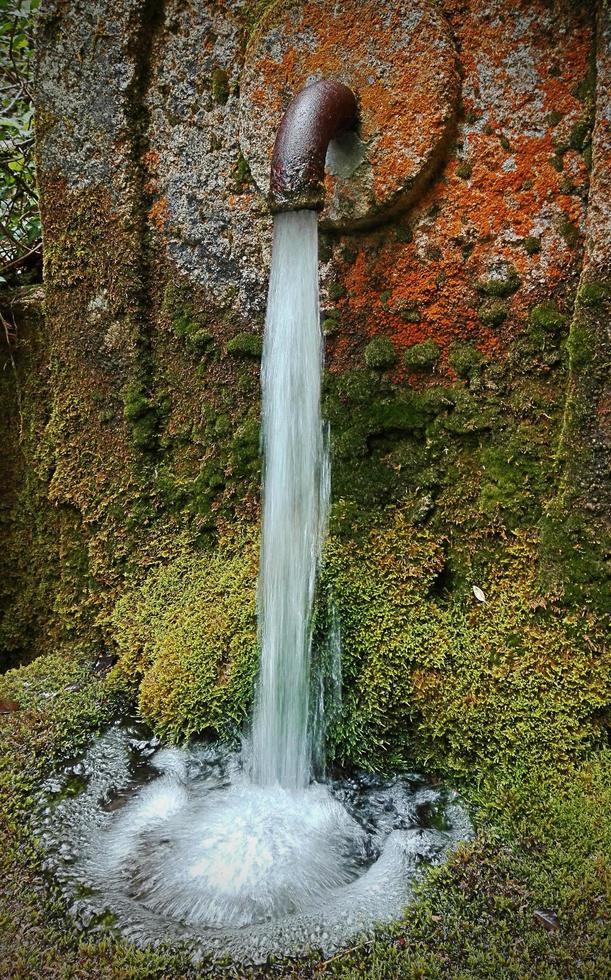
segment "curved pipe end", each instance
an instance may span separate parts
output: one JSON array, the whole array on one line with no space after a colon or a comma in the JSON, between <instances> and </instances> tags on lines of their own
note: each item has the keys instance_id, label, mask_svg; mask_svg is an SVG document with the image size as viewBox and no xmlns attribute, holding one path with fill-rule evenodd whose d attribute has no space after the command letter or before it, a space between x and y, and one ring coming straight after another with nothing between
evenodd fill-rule
<instances>
[{"instance_id":1,"label":"curved pipe end","mask_svg":"<svg viewBox=\"0 0 611 980\"><path fill-rule=\"evenodd\" d=\"M331 140L345 130L356 128L358 121L358 107L355 95L350 88L336 81L322 80L305 87L292 99L283 117L276 136L272 158L269 203L271 212L308 209L321 210L324 205L324 164L328 145Z\"/></svg>"}]
</instances>

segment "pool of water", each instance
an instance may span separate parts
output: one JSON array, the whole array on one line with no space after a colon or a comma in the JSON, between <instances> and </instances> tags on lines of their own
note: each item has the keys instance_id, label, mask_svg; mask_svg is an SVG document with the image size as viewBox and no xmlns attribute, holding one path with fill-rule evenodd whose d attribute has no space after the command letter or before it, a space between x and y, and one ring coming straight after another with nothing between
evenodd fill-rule
<instances>
[{"instance_id":1,"label":"pool of water","mask_svg":"<svg viewBox=\"0 0 611 980\"><path fill-rule=\"evenodd\" d=\"M45 784L40 833L48 854L47 863L68 898L72 913L85 930L111 926L141 945L178 941L189 944L195 961L204 954L258 962L271 955L297 955L313 947L328 955L358 935L399 916L410 900L414 881L425 866L442 861L451 847L472 834L468 815L454 792L411 772L384 779L358 772L295 790L255 785L248 779L248 746L238 753L218 744L165 749L136 725L116 725L95 741L81 760L70 764Z\"/></svg>"}]
</instances>

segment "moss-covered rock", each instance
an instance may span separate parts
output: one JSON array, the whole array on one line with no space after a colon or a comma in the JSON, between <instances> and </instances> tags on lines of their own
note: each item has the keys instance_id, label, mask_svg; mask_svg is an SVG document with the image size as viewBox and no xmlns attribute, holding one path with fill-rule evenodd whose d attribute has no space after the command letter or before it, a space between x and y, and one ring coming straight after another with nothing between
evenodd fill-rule
<instances>
[{"instance_id":1,"label":"moss-covered rock","mask_svg":"<svg viewBox=\"0 0 611 980\"><path fill-rule=\"evenodd\" d=\"M485 295L492 297L504 298L516 292L520 285L520 279L514 266L508 265L495 275L488 278L479 280L476 285L477 290Z\"/></svg>"},{"instance_id":2,"label":"moss-covered rock","mask_svg":"<svg viewBox=\"0 0 611 980\"><path fill-rule=\"evenodd\" d=\"M567 616L538 595L536 580L536 541L521 534L508 543L485 578L465 584L463 595L455 594L449 602L440 601L434 585L445 568L442 542L425 530L412 528L398 512L385 527L371 532L358 546L332 538L326 553L323 586L335 604L341 624L344 652L345 699L341 717L332 733L338 759L369 767L403 763L440 768L471 779L528 766L543 769L567 764L603 735L602 714L608 705L611 686L611 660L603 651L603 631L593 617ZM471 592L474 584L484 590L486 603L479 602Z\"/></svg>"},{"instance_id":3,"label":"moss-covered rock","mask_svg":"<svg viewBox=\"0 0 611 980\"><path fill-rule=\"evenodd\" d=\"M370 369L382 371L391 368L396 364L398 359L397 354L391 341L388 337L379 336L370 341L365 350L364 356L366 364Z\"/></svg>"},{"instance_id":4,"label":"moss-covered rock","mask_svg":"<svg viewBox=\"0 0 611 980\"><path fill-rule=\"evenodd\" d=\"M261 336L247 333L240 333L231 338L227 343L227 350L230 354L241 357L261 358L263 343Z\"/></svg>"},{"instance_id":5,"label":"moss-covered rock","mask_svg":"<svg viewBox=\"0 0 611 980\"><path fill-rule=\"evenodd\" d=\"M549 302L536 305L530 310L529 319L530 326L536 331L540 330L545 332L554 333L562 329L567 324L567 317L561 313L554 304Z\"/></svg>"},{"instance_id":6,"label":"moss-covered rock","mask_svg":"<svg viewBox=\"0 0 611 980\"><path fill-rule=\"evenodd\" d=\"M472 345L465 343L456 343L450 348L449 359L450 364L459 377L470 377L472 373L482 366L485 361L485 356Z\"/></svg>"},{"instance_id":7,"label":"moss-covered rock","mask_svg":"<svg viewBox=\"0 0 611 980\"><path fill-rule=\"evenodd\" d=\"M537 237L533 236L527 236L522 240L522 244L527 254L532 255L538 254L541 250L541 239Z\"/></svg>"},{"instance_id":8,"label":"moss-covered rock","mask_svg":"<svg viewBox=\"0 0 611 980\"><path fill-rule=\"evenodd\" d=\"M438 345L430 339L421 343L415 344L406 349L404 356L404 361L408 369L414 371L430 371L435 367L439 360L440 353Z\"/></svg>"},{"instance_id":9,"label":"moss-covered rock","mask_svg":"<svg viewBox=\"0 0 611 980\"><path fill-rule=\"evenodd\" d=\"M244 719L249 706L257 660L255 598L257 567L257 541L251 536L237 540L234 534L230 540L222 540L213 554L185 555L151 573L140 589L128 593L120 600L112 616L113 635L119 653L118 674L134 681L140 680L140 709L143 715L165 739L178 740L202 733L231 734Z\"/></svg>"},{"instance_id":10,"label":"moss-covered rock","mask_svg":"<svg viewBox=\"0 0 611 980\"><path fill-rule=\"evenodd\" d=\"M492 327L500 326L507 318L507 305L500 300L494 301L485 302L478 310L478 318L485 324Z\"/></svg>"}]
</instances>

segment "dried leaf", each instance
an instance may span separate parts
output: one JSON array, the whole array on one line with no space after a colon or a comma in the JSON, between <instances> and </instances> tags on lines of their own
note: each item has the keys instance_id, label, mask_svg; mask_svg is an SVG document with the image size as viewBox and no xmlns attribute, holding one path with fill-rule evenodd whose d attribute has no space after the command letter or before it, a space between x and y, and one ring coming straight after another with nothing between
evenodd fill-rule
<instances>
[{"instance_id":1,"label":"dried leaf","mask_svg":"<svg viewBox=\"0 0 611 980\"><path fill-rule=\"evenodd\" d=\"M482 603L486 603L486 597L483 591L479 587L474 585L472 588L474 596L478 601Z\"/></svg>"}]
</instances>

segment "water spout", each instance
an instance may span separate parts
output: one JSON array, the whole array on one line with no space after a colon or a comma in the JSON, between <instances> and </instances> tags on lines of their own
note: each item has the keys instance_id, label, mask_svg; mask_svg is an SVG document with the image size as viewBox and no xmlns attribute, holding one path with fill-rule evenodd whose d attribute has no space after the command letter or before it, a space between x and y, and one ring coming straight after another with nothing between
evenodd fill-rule
<instances>
[{"instance_id":1,"label":"water spout","mask_svg":"<svg viewBox=\"0 0 611 980\"><path fill-rule=\"evenodd\" d=\"M303 88L290 102L277 132L272 158L270 186L270 208L273 213L307 209L320 211L324 204L324 176L325 158L329 142L343 132L356 127L358 120L358 106L354 93L346 86L333 80L321 80Z\"/></svg>"},{"instance_id":2,"label":"water spout","mask_svg":"<svg viewBox=\"0 0 611 980\"><path fill-rule=\"evenodd\" d=\"M272 209L275 213L272 260L262 366L263 451L264 457L262 542L259 581L259 629L261 661L252 729L252 774L256 783L294 789L308 786L312 752L309 703L312 611L317 573L326 526L329 497L329 467L320 407L322 352L318 294L317 209L323 206L324 159L330 138L356 123L357 108L354 94L343 84L325 80L306 87L292 100L279 127L273 155L271 179Z\"/></svg>"}]
</instances>

